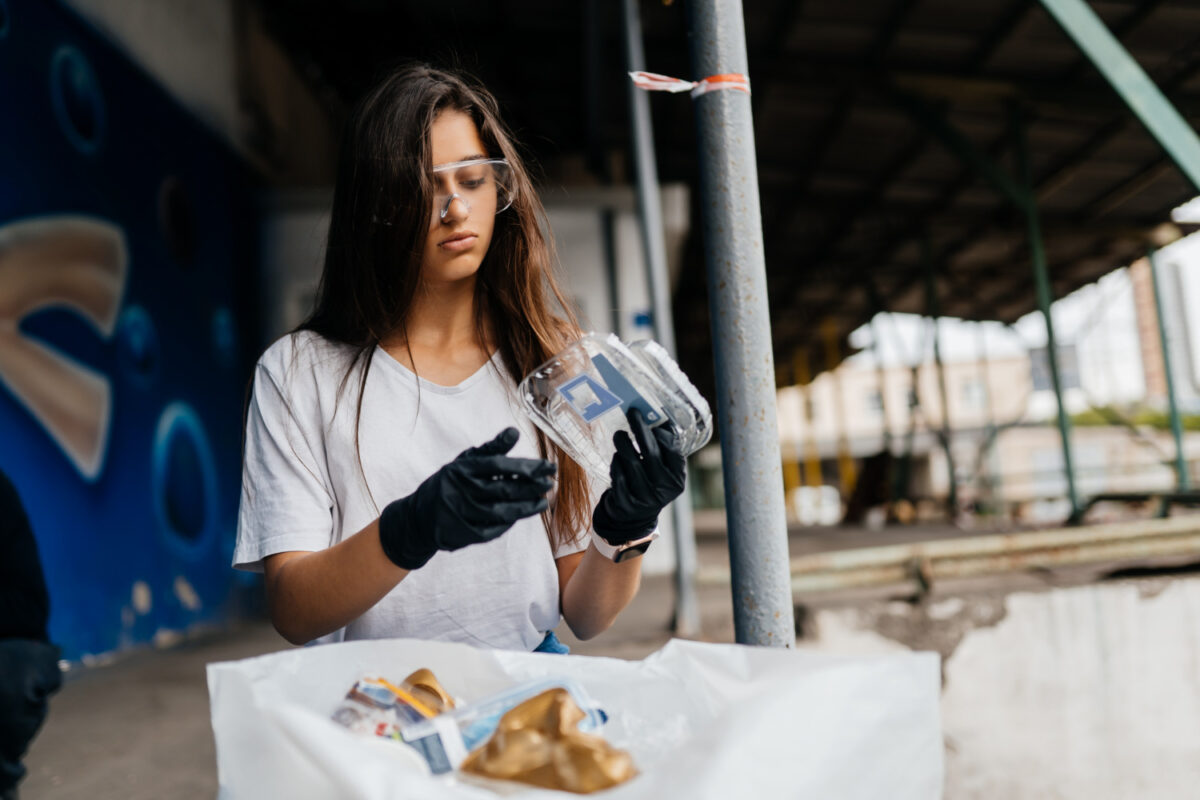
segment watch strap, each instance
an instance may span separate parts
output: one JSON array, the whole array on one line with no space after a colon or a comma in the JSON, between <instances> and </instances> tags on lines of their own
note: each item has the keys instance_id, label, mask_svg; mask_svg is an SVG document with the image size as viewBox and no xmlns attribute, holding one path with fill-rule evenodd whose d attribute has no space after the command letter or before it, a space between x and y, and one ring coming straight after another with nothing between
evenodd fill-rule
<instances>
[{"instance_id":1,"label":"watch strap","mask_svg":"<svg viewBox=\"0 0 1200 800\"><path fill-rule=\"evenodd\" d=\"M616 545L611 544L601 536L593 531L592 536L592 545L605 557L615 562L620 562L625 558L644 553L651 543L660 535L656 529L646 536Z\"/></svg>"}]
</instances>

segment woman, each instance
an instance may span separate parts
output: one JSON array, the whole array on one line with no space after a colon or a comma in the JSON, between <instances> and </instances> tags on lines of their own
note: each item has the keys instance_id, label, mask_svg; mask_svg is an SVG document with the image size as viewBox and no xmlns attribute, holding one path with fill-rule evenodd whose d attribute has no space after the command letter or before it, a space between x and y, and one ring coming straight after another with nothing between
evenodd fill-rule
<instances>
[{"instance_id":1,"label":"woman","mask_svg":"<svg viewBox=\"0 0 1200 800\"><path fill-rule=\"evenodd\" d=\"M487 647L565 652L551 633L562 617L580 639L605 631L639 588L640 558L612 559L615 547L653 532L659 512L684 488L684 461L669 431L648 429L634 411L630 420L639 448L622 432L612 467L612 484L592 509L585 472L531 426L517 407L515 384L579 333L552 275L550 249L538 226L544 212L490 94L452 72L410 66L388 75L357 107L341 149L324 270L315 312L298 330L271 345L258 364L249 414L235 567L264 571L272 622L288 641L399 636L460 641Z\"/></svg>"}]
</instances>

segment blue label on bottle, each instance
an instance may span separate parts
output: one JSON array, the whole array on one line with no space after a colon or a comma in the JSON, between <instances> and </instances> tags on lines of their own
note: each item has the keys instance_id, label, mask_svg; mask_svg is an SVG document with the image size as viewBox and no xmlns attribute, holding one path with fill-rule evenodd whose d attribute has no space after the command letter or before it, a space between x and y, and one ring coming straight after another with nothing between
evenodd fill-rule
<instances>
[{"instance_id":1,"label":"blue label on bottle","mask_svg":"<svg viewBox=\"0 0 1200 800\"><path fill-rule=\"evenodd\" d=\"M603 384L588 374L578 376L557 387L572 409L586 422L590 423L609 411L619 408L626 414L630 408L637 408L648 425L652 427L662 423L666 418L662 411L651 405L603 354L592 356L592 361L603 380Z\"/></svg>"},{"instance_id":2,"label":"blue label on bottle","mask_svg":"<svg viewBox=\"0 0 1200 800\"><path fill-rule=\"evenodd\" d=\"M584 374L577 377L558 387L558 391L563 395L572 409L589 424L603 414L622 405L621 399L589 375Z\"/></svg>"}]
</instances>

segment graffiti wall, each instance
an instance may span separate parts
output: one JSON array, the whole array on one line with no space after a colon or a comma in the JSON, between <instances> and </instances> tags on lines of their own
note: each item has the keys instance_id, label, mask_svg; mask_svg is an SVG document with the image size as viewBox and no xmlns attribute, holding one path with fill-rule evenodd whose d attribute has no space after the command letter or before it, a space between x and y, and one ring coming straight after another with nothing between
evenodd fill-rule
<instances>
[{"instance_id":1,"label":"graffiti wall","mask_svg":"<svg viewBox=\"0 0 1200 800\"><path fill-rule=\"evenodd\" d=\"M239 160L136 67L69 11L48 0L0 0L0 237L0 467L14 482L34 526L51 595L51 635L71 660L143 643L170 640L189 628L228 620L242 581L229 569L238 499L242 407L257 336L253 310L256 251L252 179Z\"/></svg>"}]
</instances>

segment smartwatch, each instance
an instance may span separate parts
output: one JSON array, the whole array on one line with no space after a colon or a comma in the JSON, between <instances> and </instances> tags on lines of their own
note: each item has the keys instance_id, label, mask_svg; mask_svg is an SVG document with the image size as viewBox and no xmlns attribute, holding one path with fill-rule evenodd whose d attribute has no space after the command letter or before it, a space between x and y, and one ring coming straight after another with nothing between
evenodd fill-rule
<instances>
[{"instance_id":1,"label":"smartwatch","mask_svg":"<svg viewBox=\"0 0 1200 800\"><path fill-rule=\"evenodd\" d=\"M597 533L593 532L592 537L592 544L601 554L613 561L618 563L628 558L632 558L644 554L651 544L659 535L657 529L646 536L615 545L610 543Z\"/></svg>"}]
</instances>

